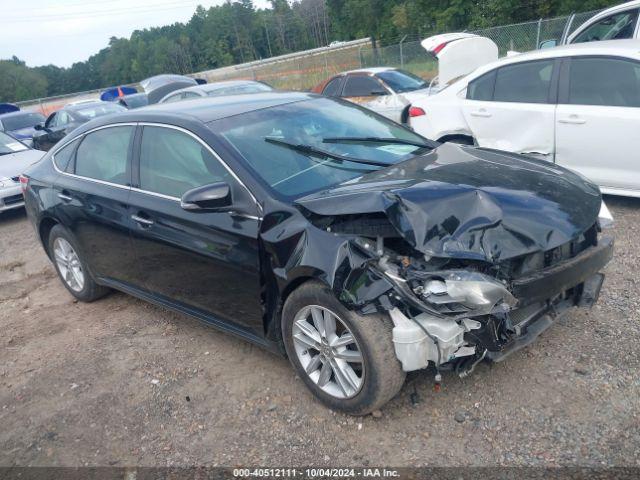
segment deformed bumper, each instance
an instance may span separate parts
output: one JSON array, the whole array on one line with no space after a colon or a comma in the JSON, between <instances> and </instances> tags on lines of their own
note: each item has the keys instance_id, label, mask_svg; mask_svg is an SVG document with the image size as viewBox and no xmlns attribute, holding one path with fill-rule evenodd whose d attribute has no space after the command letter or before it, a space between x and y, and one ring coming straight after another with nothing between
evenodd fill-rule
<instances>
[{"instance_id":1,"label":"deformed bumper","mask_svg":"<svg viewBox=\"0 0 640 480\"><path fill-rule=\"evenodd\" d=\"M609 237L602 237L598 245L589 248L570 259L528 276L520 278L512 282L512 294L519 299L519 304L524 305L547 299L555 293L564 291L584 282L602 269L611 259L613 255L613 239Z\"/></svg>"}]
</instances>

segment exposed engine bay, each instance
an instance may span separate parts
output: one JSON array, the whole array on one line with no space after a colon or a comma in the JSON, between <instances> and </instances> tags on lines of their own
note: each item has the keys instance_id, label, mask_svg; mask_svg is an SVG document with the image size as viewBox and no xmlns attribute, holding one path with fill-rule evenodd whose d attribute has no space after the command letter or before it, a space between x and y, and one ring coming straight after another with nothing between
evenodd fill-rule
<instances>
[{"instance_id":1,"label":"exposed engine bay","mask_svg":"<svg viewBox=\"0 0 640 480\"><path fill-rule=\"evenodd\" d=\"M261 233L278 282L285 285L298 275L316 276L329 285L345 306L364 315L376 312L388 313L395 324L392 333L396 354L406 372L434 365L437 370L452 369L462 376L468 375L481 360L501 361L512 352L530 344L571 307L590 307L597 299L604 276L600 272L613 256L613 240L602 234L602 227L611 220L597 187L574 173L539 160L500 152L445 144L429 153L296 201L307 222L279 218Z\"/></svg>"}]
</instances>

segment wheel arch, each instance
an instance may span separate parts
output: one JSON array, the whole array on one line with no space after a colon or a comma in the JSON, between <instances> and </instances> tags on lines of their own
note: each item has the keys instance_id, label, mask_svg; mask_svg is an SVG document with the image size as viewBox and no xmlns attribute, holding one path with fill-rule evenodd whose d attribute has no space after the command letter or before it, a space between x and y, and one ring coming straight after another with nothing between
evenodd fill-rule
<instances>
[{"instance_id":1,"label":"wheel arch","mask_svg":"<svg viewBox=\"0 0 640 480\"><path fill-rule=\"evenodd\" d=\"M61 223L51 217L47 216L40 220L38 227L38 232L40 240L48 256L51 257L49 250L49 237L50 233L54 226L55 226Z\"/></svg>"},{"instance_id":2,"label":"wheel arch","mask_svg":"<svg viewBox=\"0 0 640 480\"><path fill-rule=\"evenodd\" d=\"M456 143L461 143L467 145L476 145L475 139L470 132L448 134L441 136L438 140L439 143L445 143L449 142Z\"/></svg>"}]
</instances>

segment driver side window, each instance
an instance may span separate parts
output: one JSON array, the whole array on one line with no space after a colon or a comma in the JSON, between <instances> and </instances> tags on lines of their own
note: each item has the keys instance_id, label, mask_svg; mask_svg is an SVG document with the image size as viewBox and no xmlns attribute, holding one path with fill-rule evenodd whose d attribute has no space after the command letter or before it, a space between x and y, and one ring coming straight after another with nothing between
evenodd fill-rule
<instances>
[{"instance_id":1,"label":"driver side window","mask_svg":"<svg viewBox=\"0 0 640 480\"><path fill-rule=\"evenodd\" d=\"M140 189L172 197L179 198L187 191L197 187L223 181L230 183L229 173L216 157L201 143L191 136L183 132L172 128L145 126L143 131L140 156Z\"/></svg>"},{"instance_id":2,"label":"driver side window","mask_svg":"<svg viewBox=\"0 0 640 480\"><path fill-rule=\"evenodd\" d=\"M633 38L638 20L639 10L635 9L622 12L606 17L588 27L576 37L571 43L581 43L604 40L627 39Z\"/></svg>"}]
</instances>

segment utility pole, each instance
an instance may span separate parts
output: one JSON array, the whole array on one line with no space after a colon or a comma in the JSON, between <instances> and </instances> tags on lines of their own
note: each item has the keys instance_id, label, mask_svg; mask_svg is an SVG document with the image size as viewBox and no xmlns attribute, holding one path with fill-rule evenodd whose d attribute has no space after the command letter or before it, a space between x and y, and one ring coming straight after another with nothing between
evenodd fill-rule
<instances>
[{"instance_id":1,"label":"utility pole","mask_svg":"<svg viewBox=\"0 0 640 480\"><path fill-rule=\"evenodd\" d=\"M273 56L271 48L270 39L265 16L263 16L264 27L265 29L268 47L269 52L269 56L272 57Z\"/></svg>"}]
</instances>

